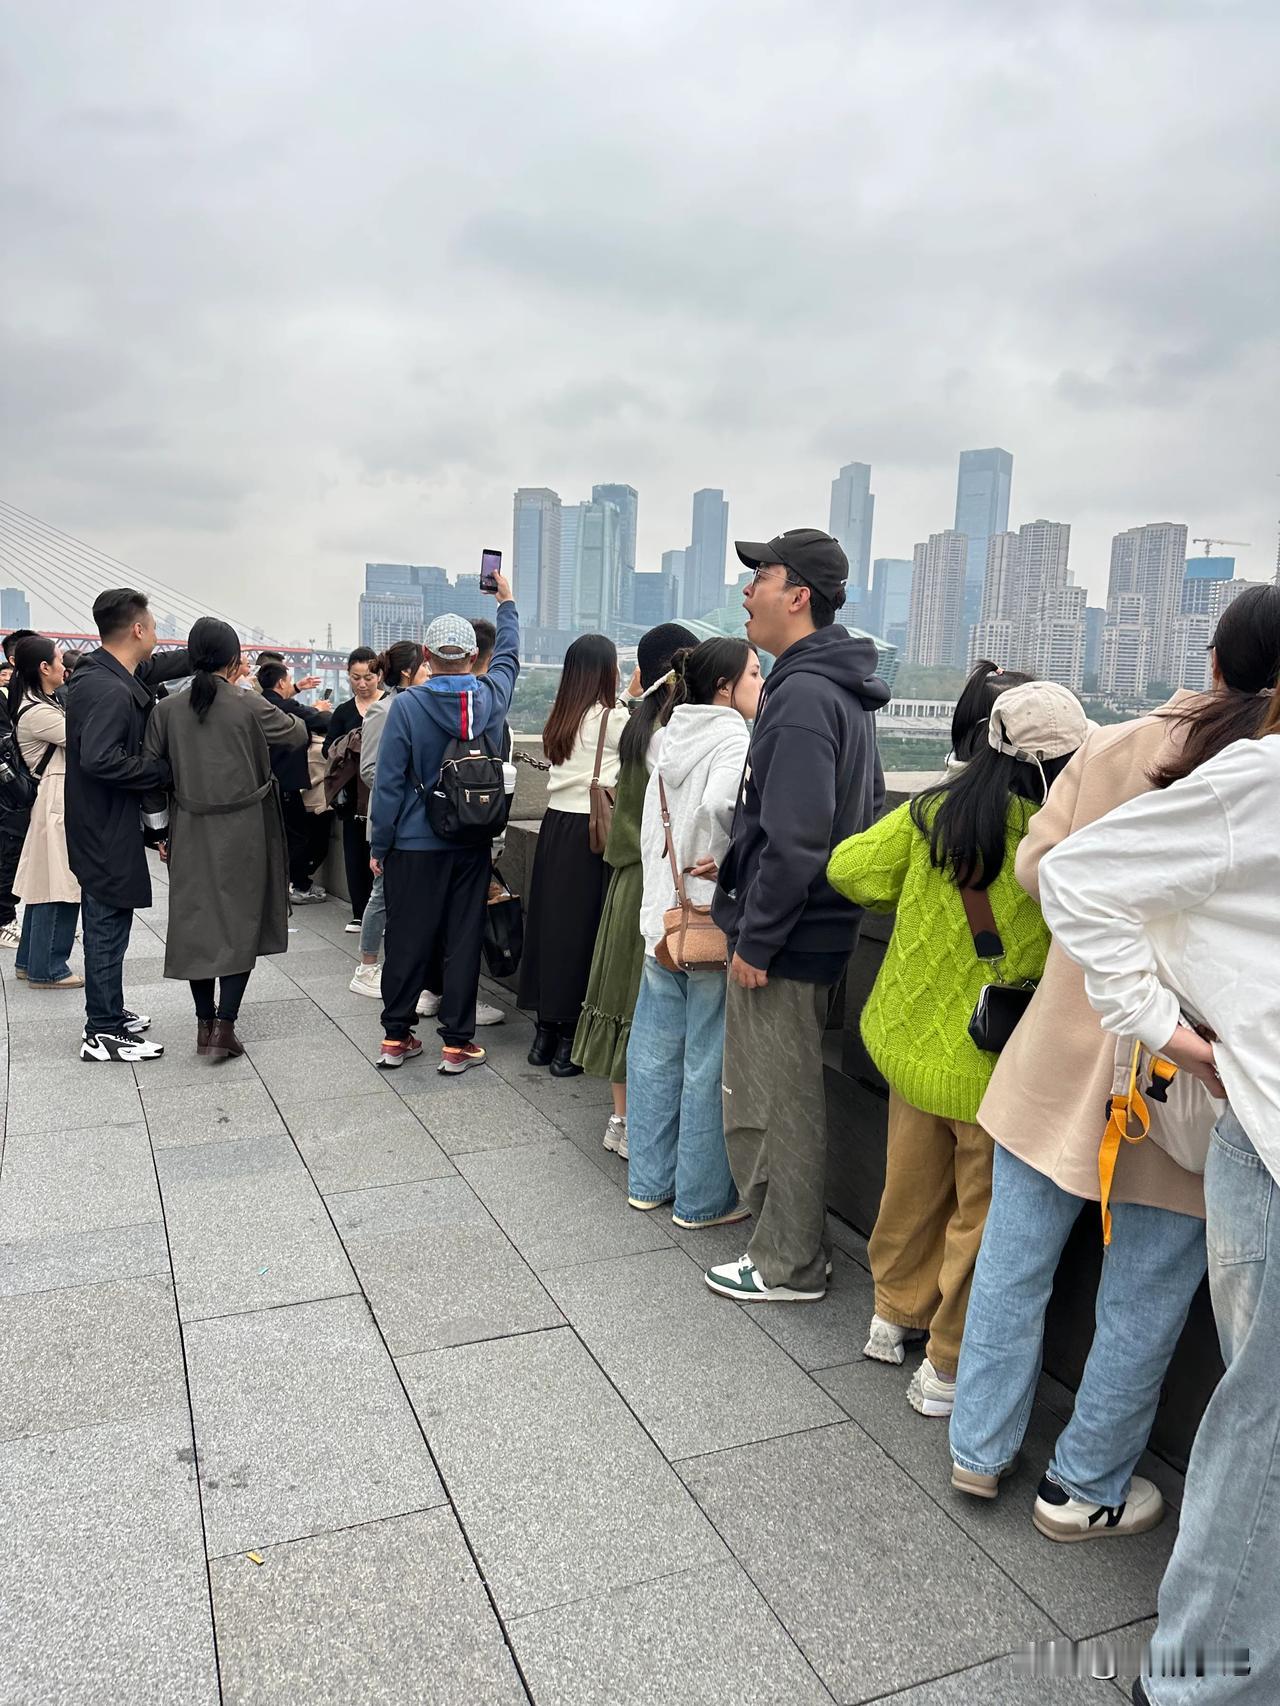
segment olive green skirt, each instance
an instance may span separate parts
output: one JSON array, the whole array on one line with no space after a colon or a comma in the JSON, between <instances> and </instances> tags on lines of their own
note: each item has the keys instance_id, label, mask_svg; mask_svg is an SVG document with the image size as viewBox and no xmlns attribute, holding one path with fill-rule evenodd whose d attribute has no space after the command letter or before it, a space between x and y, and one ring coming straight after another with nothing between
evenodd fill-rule
<instances>
[{"instance_id":1,"label":"olive green skirt","mask_svg":"<svg viewBox=\"0 0 1280 1706\"><path fill-rule=\"evenodd\" d=\"M596 937L587 991L576 1030L572 1058L586 1073L617 1083L625 1083L629 1035L643 969L644 947L639 921L643 884L643 868L639 862L616 869L611 876Z\"/></svg>"}]
</instances>

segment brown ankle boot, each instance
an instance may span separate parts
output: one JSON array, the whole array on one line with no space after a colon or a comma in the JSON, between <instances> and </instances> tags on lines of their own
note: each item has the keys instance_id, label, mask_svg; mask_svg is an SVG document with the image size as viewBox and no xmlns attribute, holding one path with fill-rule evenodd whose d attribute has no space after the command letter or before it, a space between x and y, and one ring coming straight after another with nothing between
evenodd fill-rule
<instances>
[{"instance_id":1,"label":"brown ankle boot","mask_svg":"<svg viewBox=\"0 0 1280 1706\"><path fill-rule=\"evenodd\" d=\"M197 1054L201 1056L207 1056L209 1049L209 1039L215 1021L199 1018L197 1029Z\"/></svg>"},{"instance_id":2,"label":"brown ankle boot","mask_svg":"<svg viewBox=\"0 0 1280 1706\"><path fill-rule=\"evenodd\" d=\"M233 1021L220 1019L215 1019L210 1033L207 1050L209 1057L216 1060L242 1056L244 1051L242 1044L236 1035Z\"/></svg>"}]
</instances>

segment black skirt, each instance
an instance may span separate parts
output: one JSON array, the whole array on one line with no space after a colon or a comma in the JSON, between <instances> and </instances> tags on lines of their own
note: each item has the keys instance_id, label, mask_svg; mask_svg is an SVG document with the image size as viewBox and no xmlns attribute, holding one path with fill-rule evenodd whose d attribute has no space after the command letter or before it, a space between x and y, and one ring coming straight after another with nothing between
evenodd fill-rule
<instances>
[{"instance_id":1,"label":"black skirt","mask_svg":"<svg viewBox=\"0 0 1280 1706\"><path fill-rule=\"evenodd\" d=\"M547 810L540 827L526 912L525 939L518 991L518 1004L550 1024L575 1025L588 984L595 940L609 872L601 856L589 850L589 814Z\"/></svg>"}]
</instances>

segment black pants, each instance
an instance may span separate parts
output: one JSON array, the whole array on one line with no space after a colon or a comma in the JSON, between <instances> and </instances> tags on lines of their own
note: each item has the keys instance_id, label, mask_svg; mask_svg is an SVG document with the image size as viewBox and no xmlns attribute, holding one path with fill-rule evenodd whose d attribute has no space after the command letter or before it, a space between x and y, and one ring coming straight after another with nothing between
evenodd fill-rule
<instances>
[{"instance_id":1,"label":"black pants","mask_svg":"<svg viewBox=\"0 0 1280 1706\"><path fill-rule=\"evenodd\" d=\"M367 818L348 817L342 820L342 838L345 872L353 919L362 918L371 890L373 880L367 830Z\"/></svg>"},{"instance_id":2,"label":"black pants","mask_svg":"<svg viewBox=\"0 0 1280 1706\"><path fill-rule=\"evenodd\" d=\"M309 889L316 871L323 862L328 844L331 821L331 813L313 814L306 811L301 794L297 792L284 792L282 798L290 881L291 887L301 892Z\"/></svg>"},{"instance_id":3,"label":"black pants","mask_svg":"<svg viewBox=\"0 0 1280 1706\"><path fill-rule=\"evenodd\" d=\"M225 975L218 980L218 996L215 1004L215 979L189 980L198 1019L208 1022L216 1018L233 1022L237 1019L241 1005L252 970L239 973Z\"/></svg>"},{"instance_id":4,"label":"black pants","mask_svg":"<svg viewBox=\"0 0 1280 1706\"><path fill-rule=\"evenodd\" d=\"M17 915L17 898L13 892L13 884L20 859L25 837L0 831L0 927L14 923Z\"/></svg>"},{"instance_id":5,"label":"black pants","mask_svg":"<svg viewBox=\"0 0 1280 1706\"><path fill-rule=\"evenodd\" d=\"M416 1003L426 981L428 967L444 956L438 1032L446 1045L459 1046L473 1038L491 854L488 842L478 847L433 851L392 850L384 865L384 890L387 912L382 986L384 1031L389 1039L404 1040L416 1022Z\"/></svg>"}]
</instances>

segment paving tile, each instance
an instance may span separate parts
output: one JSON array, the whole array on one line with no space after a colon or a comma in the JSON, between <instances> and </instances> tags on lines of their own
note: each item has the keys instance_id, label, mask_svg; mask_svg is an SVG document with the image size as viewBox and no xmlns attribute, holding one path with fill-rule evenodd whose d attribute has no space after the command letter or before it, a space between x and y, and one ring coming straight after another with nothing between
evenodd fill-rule
<instances>
[{"instance_id":1,"label":"paving tile","mask_svg":"<svg viewBox=\"0 0 1280 1706\"><path fill-rule=\"evenodd\" d=\"M306 1035L323 1022L313 1002L295 991L294 998L276 1002L248 1000L243 1004L237 1024L237 1033L245 1042L256 1042L298 1035Z\"/></svg>"},{"instance_id":2,"label":"paving tile","mask_svg":"<svg viewBox=\"0 0 1280 1706\"><path fill-rule=\"evenodd\" d=\"M251 1045L249 1051L254 1066L276 1101L282 1105L342 1095L359 1096L389 1093L388 1074L382 1073L347 1039L335 1030L322 1035L277 1039Z\"/></svg>"},{"instance_id":3,"label":"paving tile","mask_svg":"<svg viewBox=\"0 0 1280 1706\"><path fill-rule=\"evenodd\" d=\"M262 1567L239 1555L214 1561L211 1570L225 1706L353 1706L526 1706L527 1697L451 1511L433 1510L265 1549Z\"/></svg>"},{"instance_id":4,"label":"paving tile","mask_svg":"<svg viewBox=\"0 0 1280 1706\"><path fill-rule=\"evenodd\" d=\"M1118 1697L1110 1684L1101 1681L1019 1676L1011 1656L959 1671L892 1695L891 1706L1117 1706Z\"/></svg>"},{"instance_id":5,"label":"paving tile","mask_svg":"<svg viewBox=\"0 0 1280 1706\"><path fill-rule=\"evenodd\" d=\"M179 1305L184 1320L353 1293L358 1287L321 1199L287 1135L163 1150L157 1157Z\"/></svg>"},{"instance_id":6,"label":"paving tile","mask_svg":"<svg viewBox=\"0 0 1280 1706\"><path fill-rule=\"evenodd\" d=\"M393 1355L402 1354L560 1325L562 1318L549 1296L463 1179L452 1177L430 1182L345 1193L332 1197L328 1204L351 1261Z\"/></svg>"},{"instance_id":7,"label":"paving tile","mask_svg":"<svg viewBox=\"0 0 1280 1706\"><path fill-rule=\"evenodd\" d=\"M682 1706L716 1706L750 1701L752 1706L830 1706L832 1698L736 1561L731 1562L638 1585L514 1620L509 1626L510 1638L535 1699L568 1706Z\"/></svg>"},{"instance_id":8,"label":"paving tile","mask_svg":"<svg viewBox=\"0 0 1280 1706\"><path fill-rule=\"evenodd\" d=\"M8 1076L7 1132L41 1132L56 1128L65 1131L95 1126L135 1122L141 1117L141 1105L131 1071L124 1065L81 1062L73 1050L66 1060L11 1063ZM73 1039L78 1049L78 1030Z\"/></svg>"},{"instance_id":9,"label":"paving tile","mask_svg":"<svg viewBox=\"0 0 1280 1706\"><path fill-rule=\"evenodd\" d=\"M0 1696L17 1706L99 1706L122 1701L134 1706L216 1706L219 1698L189 1423L183 1412L37 1436L0 1445L0 1602L4 1607L4 1662Z\"/></svg>"},{"instance_id":10,"label":"paving tile","mask_svg":"<svg viewBox=\"0 0 1280 1706\"><path fill-rule=\"evenodd\" d=\"M446 1501L403 1390L362 1299L341 1298L191 1324L185 1336L210 1557L218 1556L431 1507Z\"/></svg>"},{"instance_id":11,"label":"paving tile","mask_svg":"<svg viewBox=\"0 0 1280 1706\"><path fill-rule=\"evenodd\" d=\"M46 1237L21 1238L0 1244L0 1297L4 1297L151 1274L170 1274L168 1252L163 1224L158 1220L137 1225L55 1233Z\"/></svg>"},{"instance_id":12,"label":"paving tile","mask_svg":"<svg viewBox=\"0 0 1280 1706\"><path fill-rule=\"evenodd\" d=\"M404 1358L399 1366L485 1577L504 1616L518 1616L648 1578L723 1562L724 1545L571 1331L558 1329Z\"/></svg>"},{"instance_id":13,"label":"paving tile","mask_svg":"<svg viewBox=\"0 0 1280 1706\"><path fill-rule=\"evenodd\" d=\"M765 1332L775 1339L802 1367L811 1370L847 1363L853 1358L861 1356L874 1306L874 1290L869 1274L839 1248L833 1249L833 1271L825 1298L820 1303L805 1307L775 1308L768 1305L749 1307Z\"/></svg>"},{"instance_id":14,"label":"paving tile","mask_svg":"<svg viewBox=\"0 0 1280 1706\"><path fill-rule=\"evenodd\" d=\"M323 1193L357 1190L372 1186L399 1184L453 1174L455 1169L408 1106L398 1098L360 1095L289 1105L289 1129L319 1190Z\"/></svg>"},{"instance_id":15,"label":"paving tile","mask_svg":"<svg viewBox=\"0 0 1280 1706\"><path fill-rule=\"evenodd\" d=\"M134 1123L69 1130L8 1132L0 1185L0 1239L6 1242L48 1238L105 1227L132 1225L161 1218L150 1146L145 1125Z\"/></svg>"},{"instance_id":16,"label":"paving tile","mask_svg":"<svg viewBox=\"0 0 1280 1706\"><path fill-rule=\"evenodd\" d=\"M606 1118L612 1106L610 1086L606 1082L584 1074L570 1079L554 1079L547 1070L529 1066L525 1057L533 1033L518 1043L506 1025L500 1029L508 1034L509 1042L493 1054L493 1069L556 1126L593 1108Z\"/></svg>"},{"instance_id":17,"label":"paving tile","mask_svg":"<svg viewBox=\"0 0 1280 1706\"><path fill-rule=\"evenodd\" d=\"M665 1455L678 1458L844 1420L842 1411L742 1309L711 1294L697 1265L681 1250L670 1248L641 1255L542 1271L544 1282L563 1312Z\"/></svg>"},{"instance_id":18,"label":"paving tile","mask_svg":"<svg viewBox=\"0 0 1280 1706\"><path fill-rule=\"evenodd\" d=\"M270 1096L249 1065L246 1076L224 1078L214 1069L196 1083L178 1086L142 1079L142 1098L153 1146L157 1152L183 1147L270 1137L285 1132L283 1121Z\"/></svg>"},{"instance_id":19,"label":"paving tile","mask_svg":"<svg viewBox=\"0 0 1280 1706\"><path fill-rule=\"evenodd\" d=\"M906 1402L906 1386L919 1355L913 1352L901 1368L863 1360L819 1373L815 1378L888 1453L1069 1635L1079 1638L1153 1613L1158 1586L1177 1531L1173 1514L1149 1534L1089 1545L1064 1545L1047 1540L1032 1527L1031 1514L1036 1488L1063 1424L1041 1405L1034 1406L1019 1469L1003 1483L999 1500L979 1502L951 1490L947 1424L919 1417Z\"/></svg>"},{"instance_id":20,"label":"paving tile","mask_svg":"<svg viewBox=\"0 0 1280 1706\"><path fill-rule=\"evenodd\" d=\"M123 1419L156 1411L178 1412L187 1402L172 1285L167 1278L147 1277L11 1297L0 1302L0 1440Z\"/></svg>"},{"instance_id":21,"label":"paving tile","mask_svg":"<svg viewBox=\"0 0 1280 1706\"><path fill-rule=\"evenodd\" d=\"M755 1583L837 1700L859 1702L1000 1655L1022 1641L1056 1633L1050 1622L859 1428L843 1425L694 1459L680 1466L682 1476L736 1556L748 1562ZM886 1638L886 1631L905 1631L911 1638Z\"/></svg>"},{"instance_id":22,"label":"paving tile","mask_svg":"<svg viewBox=\"0 0 1280 1706\"><path fill-rule=\"evenodd\" d=\"M512 1148L527 1144L553 1142L558 1138L555 1128L492 1070L474 1069L459 1077L445 1077L435 1073L425 1061L421 1072L393 1074L394 1087L448 1156Z\"/></svg>"},{"instance_id":23,"label":"paving tile","mask_svg":"<svg viewBox=\"0 0 1280 1706\"><path fill-rule=\"evenodd\" d=\"M348 979L359 957L358 937L345 938L351 947L340 946L338 942L324 942L317 938L305 943L298 941L291 942L288 953L271 963L296 986L310 990L313 983L322 978L339 978L344 971Z\"/></svg>"},{"instance_id":24,"label":"paving tile","mask_svg":"<svg viewBox=\"0 0 1280 1706\"><path fill-rule=\"evenodd\" d=\"M504 1151L458 1155L456 1164L525 1259L537 1271L581 1261L595 1261L670 1246L670 1239L652 1217L630 1209L623 1195L571 1143L561 1140L551 1144L528 1145Z\"/></svg>"},{"instance_id":25,"label":"paving tile","mask_svg":"<svg viewBox=\"0 0 1280 1706\"><path fill-rule=\"evenodd\" d=\"M164 1055L158 1059L136 1063L134 1069L136 1080L146 1099L181 1087L219 1088L246 1083L258 1084L257 1074L247 1056L216 1061L196 1053L196 1022L193 1015L188 1032L175 1034L171 1031Z\"/></svg>"}]
</instances>

